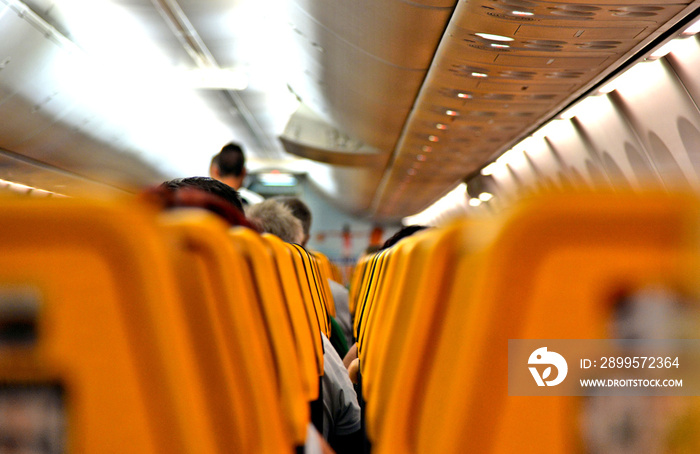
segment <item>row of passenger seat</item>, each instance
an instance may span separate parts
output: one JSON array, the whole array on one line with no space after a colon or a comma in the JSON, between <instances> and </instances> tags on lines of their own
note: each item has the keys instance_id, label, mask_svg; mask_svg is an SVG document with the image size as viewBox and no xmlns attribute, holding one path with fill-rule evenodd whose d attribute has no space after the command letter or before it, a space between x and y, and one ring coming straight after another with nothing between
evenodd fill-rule
<instances>
[{"instance_id":1,"label":"row of passenger seat","mask_svg":"<svg viewBox=\"0 0 700 454\"><path fill-rule=\"evenodd\" d=\"M330 335L330 314L334 313L323 256L242 227L230 229L216 216L195 209L160 213L134 200L104 201L70 199L7 199L0 200L3 217L0 228L3 256L0 273L0 420L18 422L25 416L20 406L7 416L6 400L32 402L46 390L60 402L50 425L39 415L27 426L3 426L1 436L20 446L34 446L47 430L56 452L205 453L243 452L256 453L291 452L304 446L312 419L320 424L320 377L323 373L323 348L321 333Z\"/></svg>"},{"instance_id":2,"label":"row of passenger seat","mask_svg":"<svg viewBox=\"0 0 700 454\"><path fill-rule=\"evenodd\" d=\"M517 453L614 452L585 447L586 439L579 424L582 405L577 398L562 396L530 397L508 396L508 347L510 339L600 339L609 337L615 297L623 289L632 291L656 284L697 294L697 255L700 209L697 198L664 194L564 194L528 201L490 220L458 220L443 228L426 230L400 241L396 246L360 259L352 280L350 302L359 357L366 432L374 453ZM697 446L697 427L685 444Z\"/></svg>"}]
</instances>

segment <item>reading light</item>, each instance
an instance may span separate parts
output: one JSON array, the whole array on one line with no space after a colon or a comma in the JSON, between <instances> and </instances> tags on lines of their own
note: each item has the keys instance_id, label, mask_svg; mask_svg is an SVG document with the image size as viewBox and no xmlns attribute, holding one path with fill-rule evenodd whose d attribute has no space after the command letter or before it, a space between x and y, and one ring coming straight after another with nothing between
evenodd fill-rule
<instances>
[{"instance_id":1,"label":"reading light","mask_svg":"<svg viewBox=\"0 0 700 454\"><path fill-rule=\"evenodd\" d=\"M487 78L488 76L487 74L478 72L473 72L472 71L471 76L478 78Z\"/></svg>"},{"instance_id":2,"label":"reading light","mask_svg":"<svg viewBox=\"0 0 700 454\"><path fill-rule=\"evenodd\" d=\"M469 199L469 205L473 207L477 207L481 205L482 203L482 201L480 199L476 198L473 198Z\"/></svg>"},{"instance_id":3,"label":"reading light","mask_svg":"<svg viewBox=\"0 0 700 454\"><path fill-rule=\"evenodd\" d=\"M494 197L493 194L487 192L483 192L479 195L478 200L480 200L482 202L487 202L493 198Z\"/></svg>"},{"instance_id":4,"label":"reading light","mask_svg":"<svg viewBox=\"0 0 700 454\"><path fill-rule=\"evenodd\" d=\"M473 96L467 93L461 92L457 94L457 97L463 99L471 99L472 97Z\"/></svg>"},{"instance_id":5,"label":"reading light","mask_svg":"<svg viewBox=\"0 0 700 454\"><path fill-rule=\"evenodd\" d=\"M445 111L446 115L451 116L458 116L458 112L454 110L447 110Z\"/></svg>"},{"instance_id":6,"label":"reading light","mask_svg":"<svg viewBox=\"0 0 700 454\"><path fill-rule=\"evenodd\" d=\"M534 14L533 12L521 11L512 11L511 14L518 16L533 16Z\"/></svg>"},{"instance_id":7,"label":"reading light","mask_svg":"<svg viewBox=\"0 0 700 454\"><path fill-rule=\"evenodd\" d=\"M512 38L500 35L491 34L483 33L476 33L475 35L488 40L494 41L498 41L507 42L515 40Z\"/></svg>"}]
</instances>

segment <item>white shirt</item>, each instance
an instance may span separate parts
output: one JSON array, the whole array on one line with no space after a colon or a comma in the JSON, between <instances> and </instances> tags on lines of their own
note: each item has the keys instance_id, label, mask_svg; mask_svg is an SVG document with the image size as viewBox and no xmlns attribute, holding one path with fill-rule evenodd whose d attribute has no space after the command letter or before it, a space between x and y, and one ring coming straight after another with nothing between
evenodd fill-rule
<instances>
[{"instance_id":1,"label":"white shirt","mask_svg":"<svg viewBox=\"0 0 700 454\"><path fill-rule=\"evenodd\" d=\"M261 195L247 189L248 188L240 187L237 191L242 200L244 205L252 205L261 202L265 200Z\"/></svg>"},{"instance_id":2,"label":"white shirt","mask_svg":"<svg viewBox=\"0 0 700 454\"><path fill-rule=\"evenodd\" d=\"M349 435L361 429L360 409L355 391L349 377L348 372L333 346L326 336L322 334L324 350L324 374L322 378L323 408L323 436L327 441L331 432L337 435Z\"/></svg>"}]
</instances>

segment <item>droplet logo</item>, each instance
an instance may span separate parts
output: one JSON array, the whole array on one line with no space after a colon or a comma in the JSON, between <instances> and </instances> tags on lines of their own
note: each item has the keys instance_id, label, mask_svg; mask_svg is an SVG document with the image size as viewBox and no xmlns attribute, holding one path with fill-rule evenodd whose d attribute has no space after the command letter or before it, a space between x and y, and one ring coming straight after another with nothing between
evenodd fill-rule
<instances>
[{"instance_id":1,"label":"droplet logo","mask_svg":"<svg viewBox=\"0 0 700 454\"><path fill-rule=\"evenodd\" d=\"M547 347L542 347L535 350L530 356L528 362L530 371L538 386L555 386L561 383L566 377L568 370L568 366L566 361L563 356L555 352L547 351ZM557 371L556 379L546 380L551 374L552 370L551 365L556 367ZM536 367L531 367L534 365L550 365L543 371L541 376Z\"/></svg>"}]
</instances>

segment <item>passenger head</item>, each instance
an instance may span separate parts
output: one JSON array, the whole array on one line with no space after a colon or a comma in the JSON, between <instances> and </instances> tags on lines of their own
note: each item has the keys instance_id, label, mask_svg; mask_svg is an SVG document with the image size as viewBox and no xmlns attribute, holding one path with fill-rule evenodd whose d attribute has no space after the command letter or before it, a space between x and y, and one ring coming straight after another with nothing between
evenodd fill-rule
<instances>
[{"instance_id":1,"label":"passenger head","mask_svg":"<svg viewBox=\"0 0 700 454\"><path fill-rule=\"evenodd\" d=\"M250 221L263 231L277 236L287 242L300 244L304 237L301 221L294 216L289 208L273 199L268 199L264 201L247 207L246 213Z\"/></svg>"},{"instance_id":2,"label":"passenger head","mask_svg":"<svg viewBox=\"0 0 700 454\"><path fill-rule=\"evenodd\" d=\"M402 239L412 235L417 232L429 228L428 226L414 225L404 227L397 232L391 237L386 240L382 246L380 250L388 248L394 245Z\"/></svg>"},{"instance_id":3,"label":"passenger head","mask_svg":"<svg viewBox=\"0 0 700 454\"><path fill-rule=\"evenodd\" d=\"M312 215L310 209L303 201L296 197L290 196L277 196L272 199L288 207L292 213L301 223L303 230L303 239L300 244L305 247L310 237L310 229L312 221Z\"/></svg>"},{"instance_id":4,"label":"passenger head","mask_svg":"<svg viewBox=\"0 0 700 454\"><path fill-rule=\"evenodd\" d=\"M206 177L190 177L186 178L180 178L167 181L160 185L169 189L174 192L176 192L184 188L194 188L220 197L235 206L238 210L243 211L243 205L239 195L235 189L215 179Z\"/></svg>"},{"instance_id":5,"label":"passenger head","mask_svg":"<svg viewBox=\"0 0 700 454\"><path fill-rule=\"evenodd\" d=\"M219 153L212 157L210 168L210 174L212 178L223 182L236 189L240 188L246 175L245 158L243 150L241 146L233 142L224 146Z\"/></svg>"},{"instance_id":6,"label":"passenger head","mask_svg":"<svg viewBox=\"0 0 700 454\"><path fill-rule=\"evenodd\" d=\"M206 177L189 177L176 179L167 181L158 186L149 189L143 192L142 196L147 200L155 203L164 209L183 207L201 208L215 213L233 226L243 226L259 230L247 220L244 214L241 201L235 189L219 181Z\"/></svg>"}]
</instances>

